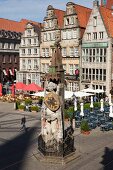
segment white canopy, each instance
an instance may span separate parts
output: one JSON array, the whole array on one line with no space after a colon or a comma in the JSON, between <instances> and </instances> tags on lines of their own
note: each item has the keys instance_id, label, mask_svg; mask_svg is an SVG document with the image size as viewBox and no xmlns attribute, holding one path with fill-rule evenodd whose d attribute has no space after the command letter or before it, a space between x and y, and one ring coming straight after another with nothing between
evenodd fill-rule
<instances>
[{"instance_id":1,"label":"white canopy","mask_svg":"<svg viewBox=\"0 0 113 170\"><path fill-rule=\"evenodd\" d=\"M69 91L65 91L64 99L65 98L66 99L71 98L74 94L76 98L77 97L81 97L90 96L94 95L94 94L82 92L81 91L75 92ZM42 96L43 98L45 93L43 90L42 92L38 92L30 95L36 96L40 96L41 97ZM47 91L46 94L48 93Z\"/></svg>"},{"instance_id":2,"label":"white canopy","mask_svg":"<svg viewBox=\"0 0 113 170\"><path fill-rule=\"evenodd\" d=\"M89 88L81 90L83 92L96 93L96 90Z\"/></svg>"},{"instance_id":3,"label":"white canopy","mask_svg":"<svg viewBox=\"0 0 113 170\"><path fill-rule=\"evenodd\" d=\"M94 94L82 92L83 91L77 91L79 92L74 92L74 95L77 97L85 97L94 95Z\"/></svg>"},{"instance_id":4,"label":"white canopy","mask_svg":"<svg viewBox=\"0 0 113 170\"><path fill-rule=\"evenodd\" d=\"M84 92L95 93L103 93L105 91L101 89L94 89L88 88L86 89L80 90Z\"/></svg>"}]
</instances>

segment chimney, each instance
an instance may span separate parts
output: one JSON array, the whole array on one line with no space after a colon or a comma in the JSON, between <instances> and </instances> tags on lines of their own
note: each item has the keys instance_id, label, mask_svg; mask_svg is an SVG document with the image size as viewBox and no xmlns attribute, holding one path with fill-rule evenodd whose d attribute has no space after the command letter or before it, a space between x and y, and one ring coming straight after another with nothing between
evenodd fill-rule
<instances>
[{"instance_id":1,"label":"chimney","mask_svg":"<svg viewBox=\"0 0 113 170\"><path fill-rule=\"evenodd\" d=\"M99 1L98 0L94 0L93 3L93 7L96 6L98 7L99 5Z\"/></svg>"}]
</instances>

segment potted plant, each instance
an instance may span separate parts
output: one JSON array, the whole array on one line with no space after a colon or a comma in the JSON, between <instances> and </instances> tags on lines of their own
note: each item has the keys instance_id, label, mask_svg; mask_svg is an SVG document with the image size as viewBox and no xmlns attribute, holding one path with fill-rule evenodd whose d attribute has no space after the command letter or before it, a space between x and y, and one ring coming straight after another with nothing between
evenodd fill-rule
<instances>
[{"instance_id":1,"label":"potted plant","mask_svg":"<svg viewBox=\"0 0 113 170\"><path fill-rule=\"evenodd\" d=\"M86 120L82 120L81 124L80 128L81 126L81 133L86 134L90 134L90 129L87 121Z\"/></svg>"},{"instance_id":2,"label":"potted plant","mask_svg":"<svg viewBox=\"0 0 113 170\"><path fill-rule=\"evenodd\" d=\"M19 111L20 110L25 110L25 105L21 104L18 106Z\"/></svg>"},{"instance_id":3,"label":"potted plant","mask_svg":"<svg viewBox=\"0 0 113 170\"><path fill-rule=\"evenodd\" d=\"M32 112L38 112L39 111L39 107L37 106L31 106L31 108L30 108Z\"/></svg>"},{"instance_id":4,"label":"potted plant","mask_svg":"<svg viewBox=\"0 0 113 170\"><path fill-rule=\"evenodd\" d=\"M32 103L32 99L28 98L26 98L25 101L25 105L31 105Z\"/></svg>"}]
</instances>

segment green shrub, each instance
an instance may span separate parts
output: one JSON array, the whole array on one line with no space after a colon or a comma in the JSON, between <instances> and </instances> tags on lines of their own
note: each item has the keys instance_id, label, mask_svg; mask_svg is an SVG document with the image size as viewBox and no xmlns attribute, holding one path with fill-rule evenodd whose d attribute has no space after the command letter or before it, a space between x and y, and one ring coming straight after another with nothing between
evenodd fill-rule
<instances>
[{"instance_id":1,"label":"green shrub","mask_svg":"<svg viewBox=\"0 0 113 170\"><path fill-rule=\"evenodd\" d=\"M19 109L20 101L18 99L15 104L16 104L16 109Z\"/></svg>"},{"instance_id":2,"label":"green shrub","mask_svg":"<svg viewBox=\"0 0 113 170\"><path fill-rule=\"evenodd\" d=\"M94 102L94 108L102 106L101 105L101 103L99 102Z\"/></svg>"},{"instance_id":3,"label":"green shrub","mask_svg":"<svg viewBox=\"0 0 113 170\"><path fill-rule=\"evenodd\" d=\"M19 104L18 109L23 110L25 110L25 105L20 105Z\"/></svg>"},{"instance_id":4,"label":"green shrub","mask_svg":"<svg viewBox=\"0 0 113 170\"><path fill-rule=\"evenodd\" d=\"M31 105L32 103L32 99L25 99L25 105Z\"/></svg>"},{"instance_id":5,"label":"green shrub","mask_svg":"<svg viewBox=\"0 0 113 170\"><path fill-rule=\"evenodd\" d=\"M84 110L89 109L90 109L90 103L85 103L84 106Z\"/></svg>"},{"instance_id":6,"label":"green shrub","mask_svg":"<svg viewBox=\"0 0 113 170\"><path fill-rule=\"evenodd\" d=\"M39 107L37 106L31 106L31 111L34 111L38 112L39 111Z\"/></svg>"},{"instance_id":7,"label":"green shrub","mask_svg":"<svg viewBox=\"0 0 113 170\"><path fill-rule=\"evenodd\" d=\"M89 131L90 130L89 127L88 122L86 120L82 120L81 125L81 131Z\"/></svg>"},{"instance_id":8,"label":"green shrub","mask_svg":"<svg viewBox=\"0 0 113 170\"><path fill-rule=\"evenodd\" d=\"M67 110L68 117L71 119L73 118L74 108L73 106L70 106Z\"/></svg>"}]
</instances>

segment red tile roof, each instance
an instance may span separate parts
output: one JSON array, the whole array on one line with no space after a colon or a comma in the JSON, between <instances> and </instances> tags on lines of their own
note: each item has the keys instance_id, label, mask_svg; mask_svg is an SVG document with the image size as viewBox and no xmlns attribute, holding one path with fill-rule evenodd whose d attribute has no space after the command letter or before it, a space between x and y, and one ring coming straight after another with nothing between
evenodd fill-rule
<instances>
[{"instance_id":1,"label":"red tile roof","mask_svg":"<svg viewBox=\"0 0 113 170\"><path fill-rule=\"evenodd\" d=\"M62 28L64 23L63 24L64 20L63 22L64 16L65 11L60 10L58 9L54 9L55 15L57 17L58 21L58 25L61 29Z\"/></svg>"},{"instance_id":2,"label":"red tile roof","mask_svg":"<svg viewBox=\"0 0 113 170\"><path fill-rule=\"evenodd\" d=\"M92 10L89 8L76 4L75 5L75 11L77 14L80 28L81 27L86 28L87 23L88 21Z\"/></svg>"},{"instance_id":3,"label":"red tile roof","mask_svg":"<svg viewBox=\"0 0 113 170\"><path fill-rule=\"evenodd\" d=\"M112 9L113 4L113 0L107 0L105 5L103 2L103 0L101 0L101 6L103 6L107 8Z\"/></svg>"},{"instance_id":4,"label":"red tile roof","mask_svg":"<svg viewBox=\"0 0 113 170\"><path fill-rule=\"evenodd\" d=\"M100 6L100 9L99 7L101 15L104 22L104 24L107 30L110 37L113 37L113 13L112 15L113 11L104 7Z\"/></svg>"},{"instance_id":5,"label":"red tile roof","mask_svg":"<svg viewBox=\"0 0 113 170\"><path fill-rule=\"evenodd\" d=\"M38 26L41 26L40 23L29 20L23 19L22 20L18 22L18 21L9 20L9 19L0 18L0 29L3 30L9 31L20 32L24 32L26 24L29 22L34 24Z\"/></svg>"}]
</instances>

